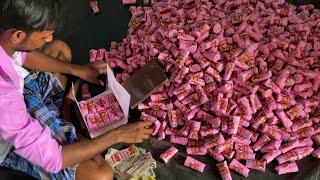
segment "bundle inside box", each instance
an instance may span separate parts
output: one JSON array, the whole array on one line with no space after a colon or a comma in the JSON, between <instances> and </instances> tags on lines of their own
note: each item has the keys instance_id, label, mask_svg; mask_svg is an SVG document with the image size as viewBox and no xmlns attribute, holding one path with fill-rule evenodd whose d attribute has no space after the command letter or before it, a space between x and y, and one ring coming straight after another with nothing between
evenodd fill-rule
<instances>
[{"instance_id":1,"label":"bundle inside box","mask_svg":"<svg viewBox=\"0 0 320 180\"><path fill-rule=\"evenodd\" d=\"M107 71L107 76L108 82L106 91L96 96L76 103L81 116L80 120L85 124L85 128L92 139L93 138L97 137L113 129L122 125L126 124L128 121L130 102L130 94L126 90L116 79L111 69L108 66ZM89 94L86 90L84 94ZM74 97L76 100L75 92Z\"/></svg>"}]
</instances>

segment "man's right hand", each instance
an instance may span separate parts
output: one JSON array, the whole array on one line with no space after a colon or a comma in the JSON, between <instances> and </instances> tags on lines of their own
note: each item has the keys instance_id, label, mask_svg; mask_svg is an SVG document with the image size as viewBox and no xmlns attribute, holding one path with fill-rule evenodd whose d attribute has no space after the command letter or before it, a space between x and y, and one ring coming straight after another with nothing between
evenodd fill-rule
<instances>
[{"instance_id":1,"label":"man's right hand","mask_svg":"<svg viewBox=\"0 0 320 180\"><path fill-rule=\"evenodd\" d=\"M134 143L140 143L144 140L149 138L153 131L151 127L152 126L152 122L142 121L135 123L121 126L110 132L110 135L117 139L118 142L127 143L129 144Z\"/></svg>"}]
</instances>

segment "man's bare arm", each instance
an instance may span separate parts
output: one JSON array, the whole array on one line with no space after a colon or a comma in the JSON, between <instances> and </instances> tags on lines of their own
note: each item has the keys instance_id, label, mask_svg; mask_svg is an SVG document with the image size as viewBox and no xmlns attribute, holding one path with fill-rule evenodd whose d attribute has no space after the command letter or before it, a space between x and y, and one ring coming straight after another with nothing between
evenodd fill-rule
<instances>
[{"instance_id":1,"label":"man's bare arm","mask_svg":"<svg viewBox=\"0 0 320 180\"><path fill-rule=\"evenodd\" d=\"M144 140L149 138L150 134L151 134L153 129L149 128L153 123L141 121L140 122L123 126L113 130L108 133L101 136L92 140L89 140L82 137L80 141L73 144L63 146L62 151L62 167L63 169L72 165L75 165L86 161L94 157L108 148L114 144L121 142L128 143L128 144L135 143L140 143Z\"/></svg>"},{"instance_id":2,"label":"man's bare arm","mask_svg":"<svg viewBox=\"0 0 320 180\"><path fill-rule=\"evenodd\" d=\"M23 66L29 69L32 69L45 72L61 73L66 74L75 75L74 73L74 69L75 69L80 65L75 65L65 62L61 61L57 59L46 55L40 52L33 51L33 52L28 53L28 54L24 63Z\"/></svg>"},{"instance_id":3,"label":"man's bare arm","mask_svg":"<svg viewBox=\"0 0 320 180\"><path fill-rule=\"evenodd\" d=\"M28 54L25 61L23 65L25 68L32 69L44 72L49 72L66 74L73 75L82 79L89 82L102 85L103 83L96 78L101 74L102 74L106 73L107 67L107 63L103 61L100 61L92 64L80 65L71 64L66 62L63 62L55 58L46 55L40 52L33 51L35 52L33 52L28 53Z\"/></svg>"}]
</instances>

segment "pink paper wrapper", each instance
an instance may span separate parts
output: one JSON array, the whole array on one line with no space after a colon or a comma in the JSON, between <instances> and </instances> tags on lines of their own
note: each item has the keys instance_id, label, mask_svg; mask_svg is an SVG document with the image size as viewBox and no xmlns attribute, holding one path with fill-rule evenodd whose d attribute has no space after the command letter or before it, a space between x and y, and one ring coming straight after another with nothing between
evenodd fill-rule
<instances>
[{"instance_id":1,"label":"pink paper wrapper","mask_svg":"<svg viewBox=\"0 0 320 180\"><path fill-rule=\"evenodd\" d=\"M174 155L178 153L178 149L177 149L173 146L171 147L165 151L165 152L160 155L160 159L162 159L165 163L166 165Z\"/></svg>"},{"instance_id":2,"label":"pink paper wrapper","mask_svg":"<svg viewBox=\"0 0 320 180\"><path fill-rule=\"evenodd\" d=\"M202 173L203 172L206 165L203 163L189 156L187 156L186 161L185 159L184 166L185 166L200 172Z\"/></svg>"}]
</instances>

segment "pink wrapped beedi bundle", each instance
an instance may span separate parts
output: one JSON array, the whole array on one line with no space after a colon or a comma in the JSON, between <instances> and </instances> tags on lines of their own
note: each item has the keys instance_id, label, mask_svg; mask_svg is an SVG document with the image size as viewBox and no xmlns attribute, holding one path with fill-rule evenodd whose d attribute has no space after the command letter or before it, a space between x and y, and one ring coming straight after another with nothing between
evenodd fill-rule
<instances>
[{"instance_id":1,"label":"pink wrapped beedi bundle","mask_svg":"<svg viewBox=\"0 0 320 180\"><path fill-rule=\"evenodd\" d=\"M91 49L89 52L89 59L90 63L92 63L96 61L97 57L98 51L94 49Z\"/></svg>"},{"instance_id":2,"label":"pink wrapped beedi bundle","mask_svg":"<svg viewBox=\"0 0 320 180\"><path fill-rule=\"evenodd\" d=\"M187 156L186 161L185 159L184 166L185 166L200 172L203 172L206 165L203 163L189 156Z\"/></svg>"},{"instance_id":3,"label":"pink wrapped beedi bundle","mask_svg":"<svg viewBox=\"0 0 320 180\"><path fill-rule=\"evenodd\" d=\"M178 153L178 149L177 149L173 146L171 147L165 151L165 152L161 154L159 158L163 160L165 163L166 165L174 155Z\"/></svg>"},{"instance_id":4,"label":"pink wrapped beedi bundle","mask_svg":"<svg viewBox=\"0 0 320 180\"><path fill-rule=\"evenodd\" d=\"M132 4L136 4L136 0L122 0L122 3L125 5Z\"/></svg>"},{"instance_id":5,"label":"pink wrapped beedi bundle","mask_svg":"<svg viewBox=\"0 0 320 180\"><path fill-rule=\"evenodd\" d=\"M246 177L248 177L249 173L250 170L245 166L235 159L234 159L230 162L229 167L232 171L233 170L238 173Z\"/></svg>"},{"instance_id":6,"label":"pink wrapped beedi bundle","mask_svg":"<svg viewBox=\"0 0 320 180\"><path fill-rule=\"evenodd\" d=\"M90 6L93 12L93 14L96 14L100 12L98 4L98 1L92 0L90 2Z\"/></svg>"},{"instance_id":7,"label":"pink wrapped beedi bundle","mask_svg":"<svg viewBox=\"0 0 320 180\"><path fill-rule=\"evenodd\" d=\"M319 159L320 157L320 148L317 148L314 152L313 150L312 156Z\"/></svg>"},{"instance_id":8,"label":"pink wrapped beedi bundle","mask_svg":"<svg viewBox=\"0 0 320 180\"><path fill-rule=\"evenodd\" d=\"M224 162L216 164L216 165L223 180L232 180L231 174L227 163L225 160Z\"/></svg>"},{"instance_id":9,"label":"pink wrapped beedi bundle","mask_svg":"<svg viewBox=\"0 0 320 180\"><path fill-rule=\"evenodd\" d=\"M286 174L291 173L298 172L299 169L296 163L297 162L290 162L286 163L276 166L275 169L277 171L278 175Z\"/></svg>"},{"instance_id":10,"label":"pink wrapped beedi bundle","mask_svg":"<svg viewBox=\"0 0 320 180\"><path fill-rule=\"evenodd\" d=\"M207 149L203 147L188 147L186 148L187 154L194 155L206 155L207 153Z\"/></svg>"},{"instance_id":11,"label":"pink wrapped beedi bundle","mask_svg":"<svg viewBox=\"0 0 320 180\"><path fill-rule=\"evenodd\" d=\"M91 98L92 97L91 92L89 88L89 85L87 83L83 83L85 84L82 84L81 89L82 94L82 98L85 100Z\"/></svg>"},{"instance_id":12,"label":"pink wrapped beedi bundle","mask_svg":"<svg viewBox=\"0 0 320 180\"><path fill-rule=\"evenodd\" d=\"M262 160L264 161L254 160L254 159L252 160L247 160L246 163L246 167L252 169L258 170L264 172L265 172L266 165L266 161Z\"/></svg>"}]
</instances>

